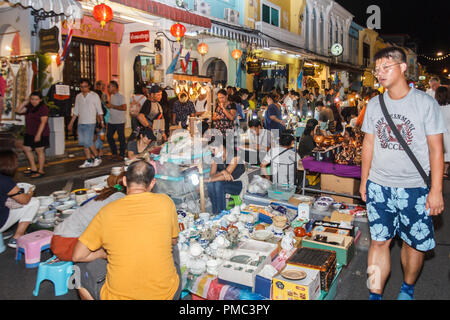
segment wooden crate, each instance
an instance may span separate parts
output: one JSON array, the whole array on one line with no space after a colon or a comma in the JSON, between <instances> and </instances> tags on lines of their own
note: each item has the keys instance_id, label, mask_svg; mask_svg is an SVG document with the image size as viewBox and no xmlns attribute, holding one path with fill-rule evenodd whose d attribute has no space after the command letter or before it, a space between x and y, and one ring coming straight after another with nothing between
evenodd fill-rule
<instances>
[{"instance_id":1,"label":"wooden crate","mask_svg":"<svg viewBox=\"0 0 450 320\"><path fill-rule=\"evenodd\" d=\"M326 250L310 248L305 248L303 247L296 250L292 256L287 260L287 264L297 266L318 270L320 271L321 285L321 289L324 291L328 291L331 285L336 273L337 260L335 251Z\"/></svg>"}]
</instances>

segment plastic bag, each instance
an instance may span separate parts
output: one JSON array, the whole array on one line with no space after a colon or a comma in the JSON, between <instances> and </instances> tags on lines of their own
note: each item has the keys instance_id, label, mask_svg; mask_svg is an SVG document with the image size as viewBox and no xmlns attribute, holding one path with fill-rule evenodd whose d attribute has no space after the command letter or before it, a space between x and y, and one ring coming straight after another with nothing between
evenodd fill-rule
<instances>
[{"instance_id":1,"label":"plastic bag","mask_svg":"<svg viewBox=\"0 0 450 320\"><path fill-rule=\"evenodd\" d=\"M267 191L272 185L272 183L268 180L257 175L252 179L252 181L248 187L248 191L249 193L258 194L263 194L267 193Z\"/></svg>"}]
</instances>

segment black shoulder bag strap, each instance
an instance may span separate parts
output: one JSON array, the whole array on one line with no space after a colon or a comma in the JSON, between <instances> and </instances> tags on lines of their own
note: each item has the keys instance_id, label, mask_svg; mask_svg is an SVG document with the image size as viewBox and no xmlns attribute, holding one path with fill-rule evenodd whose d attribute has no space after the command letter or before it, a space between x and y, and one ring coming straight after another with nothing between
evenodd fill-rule
<instances>
[{"instance_id":1,"label":"black shoulder bag strap","mask_svg":"<svg viewBox=\"0 0 450 320\"><path fill-rule=\"evenodd\" d=\"M395 136L398 141L413 163L419 172L427 186L431 189L431 179L430 175L427 175L417 159L403 138L401 134L398 130L389 114L385 103L383 94L379 94L379 99L381 106L382 111L386 120L387 120L388 124Z\"/></svg>"}]
</instances>

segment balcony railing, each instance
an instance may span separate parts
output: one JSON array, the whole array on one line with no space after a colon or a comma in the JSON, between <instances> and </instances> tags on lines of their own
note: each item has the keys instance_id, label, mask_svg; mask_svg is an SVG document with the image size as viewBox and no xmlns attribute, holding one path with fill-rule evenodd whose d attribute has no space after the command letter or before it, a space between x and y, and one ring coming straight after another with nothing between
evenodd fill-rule
<instances>
[{"instance_id":1,"label":"balcony railing","mask_svg":"<svg viewBox=\"0 0 450 320\"><path fill-rule=\"evenodd\" d=\"M255 24L255 29L277 40L285 42L295 46L303 47L305 42L304 38L300 35L272 25L262 21L257 21Z\"/></svg>"}]
</instances>

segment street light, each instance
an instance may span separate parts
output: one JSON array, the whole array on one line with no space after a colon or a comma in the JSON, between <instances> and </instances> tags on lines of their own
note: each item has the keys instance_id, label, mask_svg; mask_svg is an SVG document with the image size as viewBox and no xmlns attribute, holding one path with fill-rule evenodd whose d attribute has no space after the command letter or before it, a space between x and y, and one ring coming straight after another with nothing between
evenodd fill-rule
<instances>
[{"instance_id":1,"label":"street light","mask_svg":"<svg viewBox=\"0 0 450 320\"><path fill-rule=\"evenodd\" d=\"M437 55L438 57L443 56L443 52L438 52Z\"/></svg>"}]
</instances>

